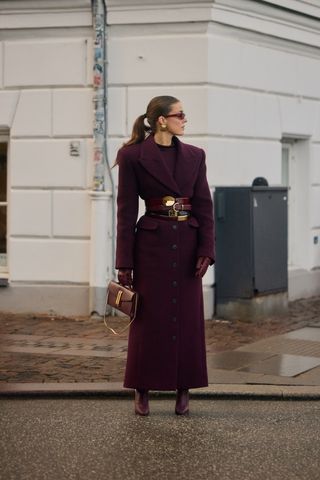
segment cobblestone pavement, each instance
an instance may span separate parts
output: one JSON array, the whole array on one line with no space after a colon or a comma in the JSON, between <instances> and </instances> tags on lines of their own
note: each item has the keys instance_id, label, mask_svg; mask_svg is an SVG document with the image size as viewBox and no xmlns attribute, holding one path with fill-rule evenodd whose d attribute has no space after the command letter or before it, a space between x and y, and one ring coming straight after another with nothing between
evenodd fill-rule
<instances>
[{"instance_id":1,"label":"cobblestone pavement","mask_svg":"<svg viewBox=\"0 0 320 480\"><path fill-rule=\"evenodd\" d=\"M0 383L47 383L84 382L121 382L123 378L127 345L127 332L116 337L106 329L100 317L66 317L23 315L0 313ZM269 317L254 323L239 321L225 321L218 318L206 321L206 335L209 375L219 383L232 383L234 379L233 370L242 370L236 374L239 382L247 383L249 373L251 382L261 383L266 382L277 383L274 372L274 365L268 365L283 353L287 354L286 361L293 361L294 351L291 338L291 351L287 351L289 339L282 343L284 351L275 346L271 352L270 346L259 342L269 338L314 325L320 326L320 297L315 297L289 303L289 309L287 315ZM302 355L305 361L309 360L309 370L317 373L317 360L320 356L315 349L320 347L320 337L318 342L307 340L309 348ZM269 368L268 375L261 379L261 372L258 367L249 372L247 366L250 351L255 360L270 362L264 364ZM109 317L110 325L121 329L128 320L120 317ZM221 356L223 352L235 352L232 357ZM295 378L288 378L287 384L295 383ZM293 370L291 377L295 377L294 373L303 369L300 364L300 369ZM309 384L317 384L313 376ZM221 366L221 360L232 364L225 363ZM314 347L311 352L310 345ZM237 365L231 365L236 361Z\"/></svg>"}]
</instances>

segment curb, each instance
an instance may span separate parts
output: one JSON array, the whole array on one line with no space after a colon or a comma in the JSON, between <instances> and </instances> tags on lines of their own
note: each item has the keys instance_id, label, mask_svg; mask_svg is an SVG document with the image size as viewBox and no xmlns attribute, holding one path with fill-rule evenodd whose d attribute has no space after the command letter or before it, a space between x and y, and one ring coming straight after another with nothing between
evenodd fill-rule
<instances>
[{"instance_id":1,"label":"curb","mask_svg":"<svg viewBox=\"0 0 320 480\"><path fill-rule=\"evenodd\" d=\"M0 384L0 397L75 397L102 396L111 398L132 398L133 394L133 390L123 388L122 383L100 383L96 382L86 383L77 383L4 383ZM209 387L191 390L190 393L193 398L214 399L224 398L229 399L275 399L320 400L320 386L287 386L239 384L210 384ZM175 392L151 392L151 397L170 397L175 395Z\"/></svg>"}]
</instances>

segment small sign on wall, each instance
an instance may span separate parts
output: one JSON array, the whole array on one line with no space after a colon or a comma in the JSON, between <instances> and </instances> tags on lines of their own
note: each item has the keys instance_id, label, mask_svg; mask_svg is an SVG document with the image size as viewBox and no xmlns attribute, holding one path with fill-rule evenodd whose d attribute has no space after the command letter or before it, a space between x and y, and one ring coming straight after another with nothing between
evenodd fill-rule
<instances>
[{"instance_id":1,"label":"small sign on wall","mask_svg":"<svg viewBox=\"0 0 320 480\"><path fill-rule=\"evenodd\" d=\"M80 142L78 141L71 141L70 144L69 148L70 156L80 156Z\"/></svg>"}]
</instances>

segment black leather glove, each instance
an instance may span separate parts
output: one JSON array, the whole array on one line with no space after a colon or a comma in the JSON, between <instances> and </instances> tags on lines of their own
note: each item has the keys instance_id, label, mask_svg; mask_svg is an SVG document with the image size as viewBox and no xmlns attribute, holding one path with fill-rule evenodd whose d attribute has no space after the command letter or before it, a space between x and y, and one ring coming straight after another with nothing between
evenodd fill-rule
<instances>
[{"instance_id":1,"label":"black leather glove","mask_svg":"<svg viewBox=\"0 0 320 480\"><path fill-rule=\"evenodd\" d=\"M119 269L118 272L118 282L123 286L127 286L131 288L133 284L132 275L132 269Z\"/></svg>"},{"instance_id":2,"label":"black leather glove","mask_svg":"<svg viewBox=\"0 0 320 480\"><path fill-rule=\"evenodd\" d=\"M210 257L206 257L200 256L197 261L196 267L196 271L195 276L198 278L202 278L205 274L210 264L211 264L212 260Z\"/></svg>"}]
</instances>

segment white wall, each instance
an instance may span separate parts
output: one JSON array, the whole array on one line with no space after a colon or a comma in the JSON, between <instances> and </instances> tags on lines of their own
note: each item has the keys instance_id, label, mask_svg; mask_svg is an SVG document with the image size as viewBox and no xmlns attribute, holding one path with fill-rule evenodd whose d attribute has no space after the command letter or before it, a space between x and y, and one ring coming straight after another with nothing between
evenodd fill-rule
<instances>
[{"instance_id":1,"label":"white wall","mask_svg":"<svg viewBox=\"0 0 320 480\"><path fill-rule=\"evenodd\" d=\"M208 178L211 186L250 184L255 176L265 176L271 185L281 183L281 138L295 138L308 147L299 150L307 170L302 194L305 204L305 229L300 248L300 269L313 272L320 267L320 221L319 216L320 166L320 47L319 8L301 2L286 0L289 9L281 10L255 1L205 0L201 2L166 0L157 5L151 0L108 0L108 152L111 165L120 145L129 136L134 118L144 112L149 98L161 94L173 94L182 100L188 119L185 141L204 147L207 153ZM65 1L17 0L1 2L0 67L0 127L9 127L11 133L9 156L9 274L11 283L60 284L89 284L90 222L90 189L92 173L92 24L90 0ZM208 293L214 277L212 271L205 277L208 317L213 303ZM70 155L70 141L79 141L80 153L77 158ZM310 16L296 15L293 4L299 4L299 10ZM113 177L117 183L117 170L113 169Z\"/></svg>"},{"instance_id":2,"label":"white wall","mask_svg":"<svg viewBox=\"0 0 320 480\"><path fill-rule=\"evenodd\" d=\"M318 174L320 123L320 62L318 54L320 35L318 19L310 20L313 36L307 36L303 18L298 20L293 12L272 10L255 2L234 2L229 10L221 5L229 2L222 1L212 7L211 20L206 25L185 23L182 30L175 16L171 14L173 25L159 23L164 19L158 11L158 23L152 15L148 1L140 1L146 8L148 21L144 22L142 14L139 22L134 15L142 6L129 6L127 0L120 0L129 9L112 7L110 17L115 23L111 25L109 42L111 95L121 97L121 109L117 110L111 100L109 115L117 125L109 134L109 154L112 161L119 145L129 134L134 119L143 112L150 97L162 94L171 94L182 100L188 119L185 141L204 147L206 151L209 183L212 187L224 185L249 185L256 176L265 176L271 185L281 185L281 139L289 137L308 144L308 148L301 148L301 168ZM320 236L317 244L313 237L319 235L318 209L319 201L318 195L319 183L310 176L302 185L300 195L303 200L300 210L304 212L304 229L299 235L298 268L310 271L320 267ZM185 9L186 21L190 12L190 1ZM213 278L210 274L205 280L209 286ZM282 16L281 22L275 21L277 13ZM248 8L253 8L249 16L245 15ZM166 2L172 10L172 2ZM305 44L301 41L304 33Z\"/></svg>"},{"instance_id":3,"label":"white wall","mask_svg":"<svg viewBox=\"0 0 320 480\"><path fill-rule=\"evenodd\" d=\"M93 114L92 99L92 23L90 2L78 2L79 9L74 5L74 17L68 14L63 7L51 9L47 2L38 3L31 6L30 2L19 2L9 8L3 1L3 17L5 21L0 39L0 125L10 128L9 163L9 178L8 261L10 286L16 282L89 284L90 199L87 191L91 183L91 147ZM70 156L70 141L79 142L79 156ZM32 15L32 8L38 6L38 15ZM18 8L14 16L10 8Z\"/></svg>"}]
</instances>

